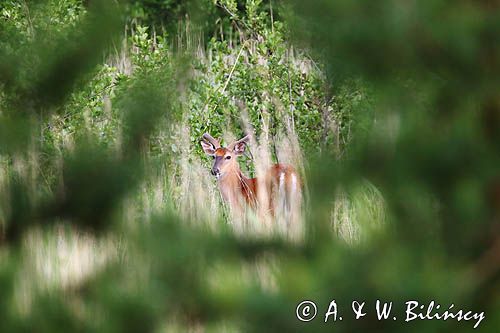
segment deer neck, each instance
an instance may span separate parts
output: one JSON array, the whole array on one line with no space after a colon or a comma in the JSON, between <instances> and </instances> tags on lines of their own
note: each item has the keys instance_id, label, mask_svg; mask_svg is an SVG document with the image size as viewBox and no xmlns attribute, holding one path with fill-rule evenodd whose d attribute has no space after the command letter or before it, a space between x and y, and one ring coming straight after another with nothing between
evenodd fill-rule
<instances>
[{"instance_id":1,"label":"deer neck","mask_svg":"<svg viewBox=\"0 0 500 333\"><path fill-rule=\"evenodd\" d=\"M234 170L228 172L219 179L218 182L219 188L224 199L231 204L239 204L243 198L246 202L248 199L249 193L253 193L254 189L252 180L244 176L239 168L235 168Z\"/></svg>"}]
</instances>

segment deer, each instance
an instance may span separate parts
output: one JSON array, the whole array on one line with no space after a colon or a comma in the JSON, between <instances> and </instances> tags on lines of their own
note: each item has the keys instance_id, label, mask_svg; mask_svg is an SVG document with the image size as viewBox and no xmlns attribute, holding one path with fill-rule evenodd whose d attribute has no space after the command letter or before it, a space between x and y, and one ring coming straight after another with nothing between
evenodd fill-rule
<instances>
[{"instance_id":1,"label":"deer","mask_svg":"<svg viewBox=\"0 0 500 333\"><path fill-rule=\"evenodd\" d=\"M241 211L247 208L255 210L259 207L273 216L281 203L286 213L290 212L300 207L301 202L301 184L299 176L295 169L290 165L277 163L271 166L265 173L262 178L247 178L241 171L237 158L244 154L251 135L247 135L240 139L233 142L226 147L222 147L219 142L209 134L205 133L201 138L200 143L206 155L213 157L214 161L211 170L211 174L216 178L221 195L223 199L233 211Z\"/></svg>"}]
</instances>

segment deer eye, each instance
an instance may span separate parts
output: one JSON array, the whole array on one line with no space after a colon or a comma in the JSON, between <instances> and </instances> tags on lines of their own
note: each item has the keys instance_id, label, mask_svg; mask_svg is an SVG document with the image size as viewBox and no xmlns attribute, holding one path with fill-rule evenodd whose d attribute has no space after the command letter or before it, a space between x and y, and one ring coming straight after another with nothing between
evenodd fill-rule
<instances>
[{"instance_id":1,"label":"deer eye","mask_svg":"<svg viewBox=\"0 0 500 333\"><path fill-rule=\"evenodd\" d=\"M231 156L229 155L224 158L227 160L231 159Z\"/></svg>"}]
</instances>

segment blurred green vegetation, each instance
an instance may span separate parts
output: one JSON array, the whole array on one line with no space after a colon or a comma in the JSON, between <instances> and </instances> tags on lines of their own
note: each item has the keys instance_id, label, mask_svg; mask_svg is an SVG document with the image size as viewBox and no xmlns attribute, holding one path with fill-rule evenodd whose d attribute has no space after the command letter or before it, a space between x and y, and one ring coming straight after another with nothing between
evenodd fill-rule
<instances>
[{"instance_id":1,"label":"blurred green vegetation","mask_svg":"<svg viewBox=\"0 0 500 333\"><path fill-rule=\"evenodd\" d=\"M112 332L207 331L293 332L312 331L471 331L474 323L436 320L404 322L404 301L417 300L486 313L480 331L496 331L500 325L500 170L500 8L496 1L454 2L437 0L424 2L323 0L282 2L268 1L126 1L3 1L0 5L0 222L3 228L0 255L0 331L5 332L107 331ZM202 133L243 135L245 116L257 135L266 135L274 141L290 131L297 135L306 169L309 198L306 219L307 232L303 242L293 243L280 236L240 236L232 231L230 221L220 212L215 226L203 223L192 206L185 206L179 198L204 199L171 180L185 177L182 168L195 172L203 164L207 172L191 179L209 179L208 165L197 143ZM35 239L47 234L56 241L57 256L64 256L64 239L69 238L67 248L75 247L82 234L94 257L107 257L86 275L80 266L78 282L58 283L49 288L40 282L53 276L51 257L35 254L48 253L51 245ZM304 298L317 302L319 317L308 323L299 322L294 309ZM373 305L376 299L393 301L398 320L377 321ZM337 299L344 321L323 323L330 300ZM351 300L367 301L368 316L356 321L350 313ZM84 252L82 244L75 257L68 257L67 267ZM360 232L355 242L343 233Z\"/></svg>"}]
</instances>

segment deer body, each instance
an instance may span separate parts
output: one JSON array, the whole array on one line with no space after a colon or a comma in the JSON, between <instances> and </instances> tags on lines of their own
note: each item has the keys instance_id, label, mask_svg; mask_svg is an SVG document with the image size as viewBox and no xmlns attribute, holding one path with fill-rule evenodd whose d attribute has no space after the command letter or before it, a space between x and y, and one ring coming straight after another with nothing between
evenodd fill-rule
<instances>
[{"instance_id":1,"label":"deer body","mask_svg":"<svg viewBox=\"0 0 500 333\"><path fill-rule=\"evenodd\" d=\"M243 174L235 157L242 155L245 150L249 137L247 136L231 144L227 147L221 147L218 141L213 138L208 134L204 134L201 144L205 152L209 155L214 157L214 164L212 168L211 173L217 178L219 189L223 198L233 210L240 211L248 207L256 210L258 205L273 216L280 203L284 204L286 209L291 209L290 205L299 205L300 191L301 184L297 173L293 167L283 164L275 164L270 167L262 178L247 178Z\"/></svg>"}]
</instances>

